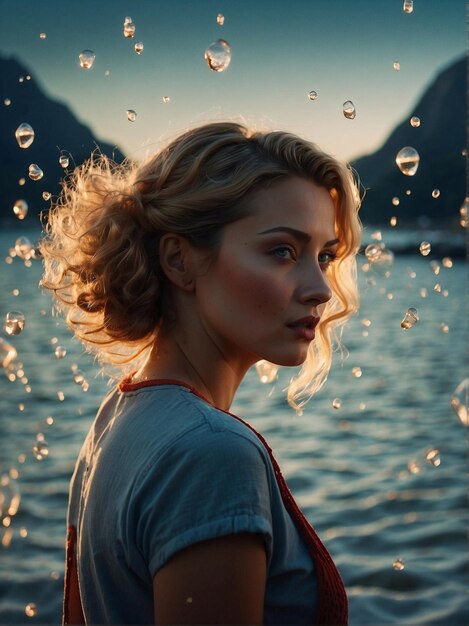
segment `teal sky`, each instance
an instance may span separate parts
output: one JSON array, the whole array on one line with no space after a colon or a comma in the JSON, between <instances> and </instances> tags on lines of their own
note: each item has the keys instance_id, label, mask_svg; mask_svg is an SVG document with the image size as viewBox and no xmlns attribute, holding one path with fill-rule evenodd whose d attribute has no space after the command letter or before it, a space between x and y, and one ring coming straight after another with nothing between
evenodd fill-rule
<instances>
[{"instance_id":1,"label":"teal sky","mask_svg":"<svg viewBox=\"0 0 469 626\"><path fill-rule=\"evenodd\" d=\"M208 120L243 117L251 123L294 131L341 158L350 159L376 149L413 106L439 70L464 54L467 46L465 1L461 0L415 0L412 14L403 13L403 0L79 0L0 0L2 22L1 55L12 55L25 64L49 95L69 105L80 120L90 126L98 138L118 144L129 157L142 158L159 144L185 128ZM204 49L218 38L225 38L232 47L232 63L224 73L211 72L204 61ZM78 54L84 49L92 49L97 56L93 67L87 71L79 67ZM137 27L134 39L126 39L121 32L125 16L130 16ZM345 100L353 100L357 113L355 120L344 119L341 106ZM132 123L127 120L126 109L136 110L138 119ZM145 49L140 56L133 51L135 42L142 41ZM319 97L311 102L306 95L314 89ZM219 12L226 18L222 27L215 20ZM393 69L394 61L400 62L400 72ZM170 102L163 104L163 96L170 96Z\"/></svg>"}]
</instances>

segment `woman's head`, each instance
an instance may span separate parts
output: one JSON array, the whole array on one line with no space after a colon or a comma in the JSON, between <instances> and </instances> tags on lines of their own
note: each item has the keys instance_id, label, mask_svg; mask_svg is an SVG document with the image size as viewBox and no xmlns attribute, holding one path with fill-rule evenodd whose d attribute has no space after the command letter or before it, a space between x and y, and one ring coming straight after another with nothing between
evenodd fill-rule
<instances>
[{"instance_id":1,"label":"woman's head","mask_svg":"<svg viewBox=\"0 0 469 626\"><path fill-rule=\"evenodd\" d=\"M335 212L335 228L339 242L336 261L327 273L333 296L327 305L305 366L292 387L293 396L303 388L311 393L320 385L330 366L331 332L356 310L357 299L354 257L360 243L360 228L357 215L358 195L350 170L308 142L285 132L257 132L235 123L210 123L187 131L141 165L114 166L105 158L91 160L76 170L71 180L66 182L58 203L51 212L42 248L45 265L43 286L54 291L60 306L66 311L68 323L77 336L105 362L129 361L154 342L159 326L167 313L165 307L168 285L158 259L159 241L164 234L173 233L184 236L192 246L216 252L225 226L249 215L249 197L258 190L290 177L306 179L327 190L333 201Z\"/></svg>"}]
</instances>

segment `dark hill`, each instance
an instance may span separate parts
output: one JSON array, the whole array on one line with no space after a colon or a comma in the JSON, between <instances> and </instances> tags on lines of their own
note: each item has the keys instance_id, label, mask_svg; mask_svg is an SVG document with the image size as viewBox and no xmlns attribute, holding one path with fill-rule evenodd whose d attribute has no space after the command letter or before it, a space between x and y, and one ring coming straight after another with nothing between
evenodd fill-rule
<instances>
[{"instance_id":1,"label":"dark hill","mask_svg":"<svg viewBox=\"0 0 469 626\"><path fill-rule=\"evenodd\" d=\"M463 58L449 66L438 75L403 122L396 127L380 149L372 154L358 159L351 164L358 171L362 184L367 190L362 209L362 219L365 224L383 225L388 223L391 216L396 215L400 224L428 224L453 226L458 223L460 207L466 194L465 175L465 159L462 153L466 145L466 119L467 61ZM420 166L414 177L402 175L395 162L396 153L404 146L413 146L420 153ZM420 118L422 124L417 128L410 126L410 119L413 115ZM441 191L439 198L432 198L432 192L435 188ZM399 206L392 206L392 197L400 198ZM412 194L406 195L406 190L410 190Z\"/></svg>"},{"instance_id":2,"label":"dark hill","mask_svg":"<svg viewBox=\"0 0 469 626\"><path fill-rule=\"evenodd\" d=\"M124 157L121 151L116 147L94 138L89 128L77 120L67 106L49 98L40 87L33 74L13 58L0 58L0 135L2 139L2 149L0 153L0 227L19 225L12 211L13 205L18 198L26 200L30 208L26 220L31 226L38 223L38 215L50 205L41 197L44 190L55 195L59 192L59 181L65 174L58 161L61 154L70 155L70 167L82 163L97 146L101 152L120 162ZM23 150L18 146L15 136L15 130L23 122L30 124L35 132L35 140L29 148ZM43 179L33 182L27 174L30 163L37 163L44 173ZM26 183L22 186L17 183L23 177ZM12 101L9 106L4 105L6 100Z\"/></svg>"}]
</instances>

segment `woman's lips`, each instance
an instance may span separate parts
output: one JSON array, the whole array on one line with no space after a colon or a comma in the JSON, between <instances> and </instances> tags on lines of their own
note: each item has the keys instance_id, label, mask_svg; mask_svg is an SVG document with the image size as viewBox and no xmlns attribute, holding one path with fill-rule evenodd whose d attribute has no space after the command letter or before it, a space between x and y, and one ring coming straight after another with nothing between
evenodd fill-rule
<instances>
[{"instance_id":1,"label":"woman's lips","mask_svg":"<svg viewBox=\"0 0 469 626\"><path fill-rule=\"evenodd\" d=\"M308 316L297 320L287 325L288 329L289 328L304 340L311 341L315 338L315 329L319 321L319 317L312 316Z\"/></svg>"}]
</instances>

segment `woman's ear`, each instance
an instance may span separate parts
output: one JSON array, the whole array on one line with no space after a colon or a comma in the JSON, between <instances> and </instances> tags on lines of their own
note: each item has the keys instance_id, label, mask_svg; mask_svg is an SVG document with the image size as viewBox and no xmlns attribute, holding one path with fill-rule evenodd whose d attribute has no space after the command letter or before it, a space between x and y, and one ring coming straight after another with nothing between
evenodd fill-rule
<instances>
[{"instance_id":1,"label":"woman's ear","mask_svg":"<svg viewBox=\"0 0 469 626\"><path fill-rule=\"evenodd\" d=\"M194 290L195 285L193 273L192 246L185 237L174 233L167 233L161 237L159 245L159 260L161 268L169 281L174 285L185 291L190 292Z\"/></svg>"}]
</instances>

